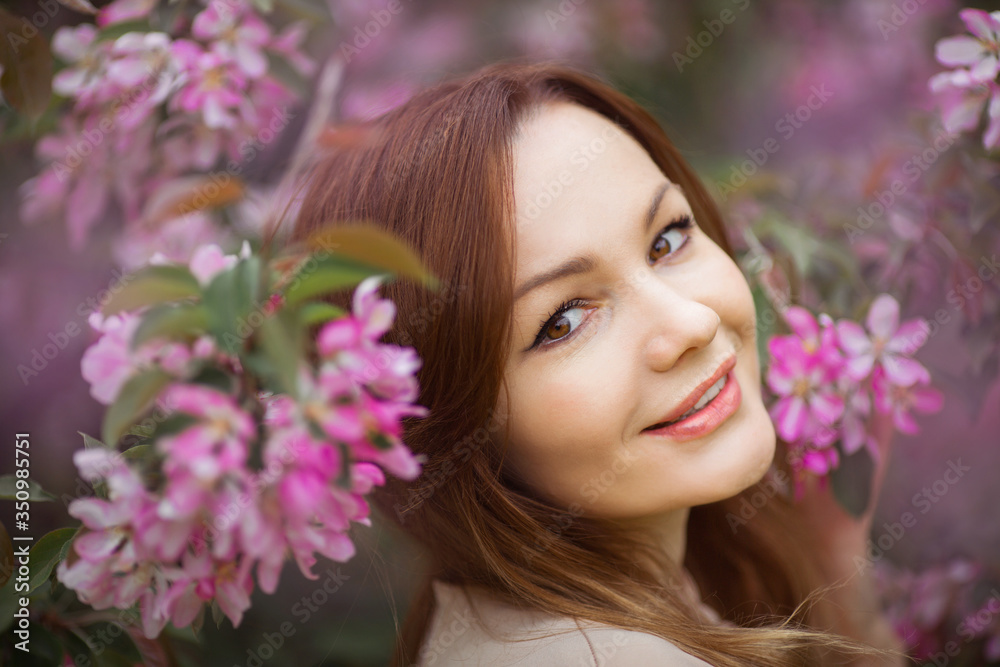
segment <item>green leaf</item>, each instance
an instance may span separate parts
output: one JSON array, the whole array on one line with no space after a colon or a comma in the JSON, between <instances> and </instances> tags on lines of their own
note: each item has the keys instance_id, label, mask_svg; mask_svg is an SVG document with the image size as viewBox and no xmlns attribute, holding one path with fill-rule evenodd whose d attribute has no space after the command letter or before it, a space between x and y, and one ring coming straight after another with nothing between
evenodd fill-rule
<instances>
[{"instance_id":1,"label":"green leaf","mask_svg":"<svg viewBox=\"0 0 1000 667\"><path fill-rule=\"evenodd\" d=\"M151 265L143 268L126 277L127 282L120 292L114 295L101 311L105 317L120 312L170 301L201 296L201 288L195 276L185 267L174 265Z\"/></svg>"},{"instance_id":2,"label":"green leaf","mask_svg":"<svg viewBox=\"0 0 1000 667\"><path fill-rule=\"evenodd\" d=\"M346 444L342 442L337 442L337 446L341 457L340 471L335 482L336 485L344 489L348 490L352 487L352 483L350 474L351 464L351 457L350 452Z\"/></svg>"},{"instance_id":3,"label":"green leaf","mask_svg":"<svg viewBox=\"0 0 1000 667\"><path fill-rule=\"evenodd\" d=\"M119 439L148 407L155 398L172 379L170 375L161 370L154 368L139 373L128 380L119 393L117 400L110 407L105 415L102 428L102 437L105 442L117 445Z\"/></svg>"},{"instance_id":4,"label":"green leaf","mask_svg":"<svg viewBox=\"0 0 1000 667\"><path fill-rule=\"evenodd\" d=\"M330 321L346 315L344 309L325 302L309 302L301 305L299 311L299 320L303 326L308 327Z\"/></svg>"},{"instance_id":5,"label":"green leaf","mask_svg":"<svg viewBox=\"0 0 1000 667\"><path fill-rule=\"evenodd\" d=\"M308 84L303 77L291 64L288 60L272 52L267 52L266 55L268 62L268 74L273 76L300 97L307 97L311 91L309 89Z\"/></svg>"},{"instance_id":6,"label":"green leaf","mask_svg":"<svg viewBox=\"0 0 1000 667\"><path fill-rule=\"evenodd\" d=\"M36 121L48 107L51 96L53 61L48 42L39 30L35 29L27 37L28 27L34 27L26 18L18 17L0 7L0 70L0 90L5 101L19 113Z\"/></svg>"},{"instance_id":7,"label":"green leaf","mask_svg":"<svg viewBox=\"0 0 1000 667\"><path fill-rule=\"evenodd\" d=\"M756 315L757 330L756 335L756 341L758 356L762 363L762 373L766 373L766 368L770 355L767 346L768 342L776 333L777 324L782 321L780 316L773 307L763 287L754 280L751 289L751 293L753 298Z\"/></svg>"},{"instance_id":8,"label":"green leaf","mask_svg":"<svg viewBox=\"0 0 1000 667\"><path fill-rule=\"evenodd\" d=\"M0 476L0 499L7 500L17 500L16 494L18 490L16 485L17 481L17 477L13 474ZM28 501L45 502L55 500L57 497L46 491L36 482L28 477Z\"/></svg>"},{"instance_id":9,"label":"green leaf","mask_svg":"<svg viewBox=\"0 0 1000 667\"><path fill-rule=\"evenodd\" d=\"M155 306L142 315L141 321L134 334L130 343L130 349L134 351L144 343L158 337L166 338L170 340L185 341L207 331L208 315L202 303L171 303Z\"/></svg>"},{"instance_id":10,"label":"green leaf","mask_svg":"<svg viewBox=\"0 0 1000 667\"><path fill-rule=\"evenodd\" d=\"M151 32L151 27L148 21L144 20L132 20L113 24L99 30L95 38L95 42L110 40L115 40L127 33L132 32Z\"/></svg>"},{"instance_id":11,"label":"green leaf","mask_svg":"<svg viewBox=\"0 0 1000 667\"><path fill-rule=\"evenodd\" d=\"M243 347L245 340L252 334L258 319L263 319L266 300L261 298L261 261L257 255L240 260L232 267L217 274L205 290L204 304L208 314L208 328L222 350L231 354L238 354ZM256 314L250 317L252 311Z\"/></svg>"},{"instance_id":12,"label":"green leaf","mask_svg":"<svg viewBox=\"0 0 1000 667\"><path fill-rule=\"evenodd\" d=\"M212 366L204 366L190 381L193 383L203 384L220 390L226 393L232 393L234 389L234 379L232 375Z\"/></svg>"},{"instance_id":13,"label":"green leaf","mask_svg":"<svg viewBox=\"0 0 1000 667\"><path fill-rule=\"evenodd\" d=\"M79 431L77 431L83 438L85 447L89 449L110 448L109 446L97 439L89 435Z\"/></svg>"},{"instance_id":14,"label":"green leaf","mask_svg":"<svg viewBox=\"0 0 1000 667\"><path fill-rule=\"evenodd\" d=\"M145 458L155 451L152 444L139 444L122 451L122 456L127 460L131 461L144 459Z\"/></svg>"},{"instance_id":15,"label":"green leaf","mask_svg":"<svg viewBox=\"0 0 1000 667\"><path fill-rule=\"evenodd\" d=\"M369 276L386 272L382 269L342 256L317 254L302 264L284 292L285 303L291 308L308 299L356 285Z\"/></svg>"},{"instance_id":16,"label":"green leaf","mask_svg":"<svg viewBox=\"0 0 1000 667\"><path fill-rule=\"evenodd\" d=\"M54 567L68 555L72 540L79 530L79 527L68 527L57 529L45 535L29 550L29 568L30 576L28 594L47 581Z\"/></svg>"},{"instance_id":17,"label":"green leaf","mask_svg":"<svg viewBox=\"0 0 1000 667\"><path fill-rule=\"evenodd\" d=\"M839 466L831 472L830 477L834 496L845 510L854 517L860 517L865 511L870 501L874 471L874 464L867 449L863 448L848 456L842 456Z\"/></svg>"},{"instance_id":18,"label":"green leaf","mask_svg":"<svg viewBox=\"0 0 1000 667\"><path fill-rule=\"evenodd\" d=\"M383 433L372 431L369 435L369 439L378 449L387 450L391 449L393 446L393 442Z\"/></svg>"},{"instance_id":19,"label":"green leaf","mask_svg":"<svg viewBox=\"0 0 1000 667\"><path fill-rule=\"evenodd\" d=\"M253 5L257 7L261 12L266 13L270 13L273 9L273 0L252 0Z\"/></svg>"},{"instance_id":20,"label":"green leaf","mask_svg":"<svg viewBox=\"0 0 1000 667\"><path fill-rule=\"evenodd\" d=\"M294 397L298 397L298 372L303 354L303 335L292 313L284 310L275 313L263 321L259 328L259 341L274 373L272 380L278 385L279 393L284 393Z\"/></svg>"},{"instance_id":21,"label":"green leaf","mask_svg":"<svg viewBox=\"0 0 1000 667\"><path fill-rule=\"evenodd\" d=\"M406 276L436 290L440 288L440 281L427 270L420 259L413 250L392 234L368 224L337 224L327 226L309 236L306 243L310 247L350 258L362 263L377 267L380 271Z\"/></svg>"},{"instance_id":22,"label":"green leaf","mask_svg":"<svg viewBox=\"0 0 1000 667\"><path fill-rule=\"evenodd\" d=\"M280 382L277 371L272 362L263 352L256 352L241 356L240 360L244 367L249 370L263 381L264 388L275 393L281 393Z\"/></svg>"},{"instance_id":23,"label":"green leaf","mask_svg":"<svg viewBox=\"0 0 1000 667\"><path fill-rule=\"evenodd\" d=\"M769 217L760 222L761 232L768 232L775 237L790 255L800 276L809 275L816 256L822 252L824 244L809 230L807 225L797 224L775 217Z\"/></svg>"}]
</instances>

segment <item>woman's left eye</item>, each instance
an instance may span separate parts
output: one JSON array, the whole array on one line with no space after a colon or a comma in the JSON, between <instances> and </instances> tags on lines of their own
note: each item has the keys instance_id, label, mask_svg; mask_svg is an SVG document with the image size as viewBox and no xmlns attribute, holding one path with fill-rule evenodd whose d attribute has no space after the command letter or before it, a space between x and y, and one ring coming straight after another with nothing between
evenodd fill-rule
<instances>
[{"instance_id":1,"label":"woman's left eye","mask_svg":"<svg viewBox=\"0 0 1000 667\"><path fill-rule=\"evenodd\" d=\"M539 347L550 347L575 336L577 330L583 326L586 318L580 317L574 326L562 326L555 336L548 335L554 326L568 320L565 314L577 310L584 310L585 301L577 298L563 303L542 323L529 350ZM650 250L650 256L654 264L662 257L675 253L690 240L690 229L693 225L693 218L689 215L685 215L672 222L660 231ZM544 338L549 338L552 342L543 342Z\"/></svg>"},{"instance_id":2,"label":"woman's left eye","mask_svg":"<svg viewBox=\"0 0 1000 667\"><path fill-rule=\"evenodd\" d=\"M651 249L651 256L654 263L664 256L675 252L686 243L690 236L690 229L694 223L690 215L686 215L666 226L657 236Z\"/></svg>"}]
</instances>

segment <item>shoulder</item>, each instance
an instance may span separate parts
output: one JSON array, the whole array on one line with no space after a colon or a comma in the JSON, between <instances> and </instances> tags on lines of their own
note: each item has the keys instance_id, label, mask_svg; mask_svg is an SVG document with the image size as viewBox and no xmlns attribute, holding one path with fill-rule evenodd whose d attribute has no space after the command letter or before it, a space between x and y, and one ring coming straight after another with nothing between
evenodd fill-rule
<instances>
[{"instance_id":1,"label":"shoulder","mask_svg":"<svg viewBox=\"0 0 1000 667\"><path fill-rule=\"evenodd\" d=\"M670 642L654 635L520 609L473 590L435 581L433 585L437 606L421 650L419 667L435 667L449 665L534 665L578 667L606 667L657 664L673 665L679 667L712 667L707 663L682 651Z\"/></svg>"}]
</instances>

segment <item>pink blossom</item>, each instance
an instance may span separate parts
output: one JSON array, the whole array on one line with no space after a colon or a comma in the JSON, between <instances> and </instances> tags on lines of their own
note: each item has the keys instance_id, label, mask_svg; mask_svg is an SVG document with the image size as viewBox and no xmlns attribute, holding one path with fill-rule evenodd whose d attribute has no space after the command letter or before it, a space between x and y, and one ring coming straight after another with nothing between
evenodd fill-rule
<instances>
[{"instance_id":1,"label":"pink blossom","mask_svg":"<svg viewBox=\"0 0 1000 667\"><path fill-rule=\"evenodd\" d=\"M97 25L103 28L111 24L145 18L156 5L157 0L117 0L101 8L96 19Z\"/></svg>"},{"instance_id":2,"label":"pink blossom","mask_svg":"<svg viewBox=\"0 0 1000 667\"><path fill-rule=\"evenodd\" d=\"M910 357L927 339L927 323L920 319L915 319L899 324L899 303L889 294L880 294L872 303L866 318L867 333L855 322L848 320L840 320L835 327L840 345L848 357L846 368L858 380L867 376L876 364L884 369L888 377L896 385L907 386L917 382L930 382L929 373L921 364Z\"/></svg>"},{"instance_id":3,"label":"pink blossom","mask_svg":"<svg viewBox=\"0 0 1000 667\"><path fill-rule=\"evenodd\" d=\"M73 543L73 549L79 557L71 567L65 559L57 567L57 577L65 585L76 590L81 600L98 610L110 607L126 608L135 602L149 582L151 568L139 560L134 541L137 521L147 514L154 501L138 476L117 453L109 449L86 449L74 453L74 461L82 477L88 481L107 480L108 500L96 498L77 498L70 503L68 510L70 515L80 519L90 531L77 536Z\"/></svg>"},{"instance_id":4,"label":"pink blossom","mask_svg":"<svg viewBox=\"0 0 1000 667\"><path fill-rule=\"evenodd\" d=\"M138 369L133 355L129 349L131 339L140 322L140 317L130 313L123 313L104 318L96 311L87 319L91 326L102 334L100 338L84 352L81 361L81 372L84 378L90 385L90 394L98 401L106 405L114 402L122 386Z\"/></svg>"},{"instance_id":5,"label":"pink blossom","mask_svg":"<svg viewBox=\"0 0 1000 667\"><path fill-rule=\"evenodd\" d=\"M187 516L196 509L196 502L189 497L202 498L213 483L226 472L242 470L247 458L247 444L255 431L251 417L238 406L232 396L204 385L176 383L167 387L162 394L163 401L178 411L201 419L179 432L157 440L157 448L165 454L164 470L168 477L168 489L175 487L181 491L169 492L161 509L161 516L174 518Z\"/></svg>"},{"instance_id":6,"label":"pink blossom","mask_svg":"<svg viewBox=\"0 0 1000 667\"><path fill-rule=\"evenodd\" d=\"M201 246L212 243L228 246L230 239L225 230L221 230L211 217L201 210L167 220L152 230L140 225L128 225L112 240L114 256L124 270L133 271L146 265L155 263L152 258L159 253L159 263L172 263L189 264L195 250Z\"/></svg>"},{"instance_id":7,"label":"pink blossom","mask_svg":"<svg viewBox=\"0 0 1000 667\"><path fill-rule=\"evenodd\" d=\"M119 89L116 93L118 103L127 98L129 106L118 105L116 119L126 128L134 127L146 119L167 97L177 85L180 70L171 53L171 39L166 33L158 32L141 33L131 32L123 35L114 41L107 67L108 80L115 82Z\"/></svg>"},{"instance_id":8,"label":"pink blossom","mask_svg":"<svg viewBox=\"0 0 1000 667\"><path fill-rule=\"evenodd\" d=\"M270 27L263 21L243 2L209 2L208 7L195 16L192 26L192 35L211 44L213 49L227 60L235 62L247 77L254 79L263 76L267 71L268 63L262 49L271 41Z\"/></svg>"},{"instance_id":9,"label":"pink blossom","mask_svg":"<svg viewBox=\"0 0 1000 667\"><path fill-rule=\"evenodd\" d=\"M859 388L855 390L847 392L848 396L842 421L842 447L845 454L850 455L865 447L876 463L880 458L878 444L874 436L868 431L867 420L871 411L871 399L868 390Z\"/></svg>"},{"instance_id":10,"label":"pink blossom","mask_svg":"<svg viewBox=\"0 0 1000 667\"><path fill-rule=\"evenodd\" d=\"M249 241L244 241L239 255L225 255L218 245L212 243L201 246L193 252L189 264L190 269L202 286L207 286L217 274L234 266L240 259L249 257L250 251Z\"/></svg>"},{"instance_id":11,"label":"pink blossom","mask_svg":"<svg viewBox=\"0 0 1000 667\"><path fill-rule=\"evenodd\" d=\"M835 384L842 371L842 358L834 346L835 338L829 333L830 323L826 324L821 331L811 314L798 306L787 308L789 321L800 335L777 336L768 341L771 360L766 379L768 386L781 398L770 408L777 432L785 441L792 442L804 438L815 439L817 444L830 444L837 433L830 428L843 413L844 401L835 388Z\"/></svg>"},{"instance_id":12,"label":"pink blossom","mask_svg":"<svg viewBox=\"0 0 1000 667\"><path fill-rule=\"evenodd\" d=\"M891 380L887 371L881 367L877 367L872 376L872 384L877 409L884 414L890 414L897 429L905 433L912 434L919 432L919 428L910 413L914 410L924 413L931 413L939 411L943 404L943 393L921 380L905 386L897 384Z\"/></svg>"},{"instance_id":13,"label":"pink blossom","mask_svg":"<svg viewBox=\"0 0 1000 667\"><path fill-rule=\"evenodd\" d=\"M79 105L90 106L113 99L116 88L112 85L109 89L106 69L111 43L96 41L98 29L92 24L82 23L74 27L61 26L54 33L52 39L52 52L70 65L57 73L52 82L54 92L67 97L76 98Z\"/></svg>"},{"instance_id":14,"label":"pink blossom","mask_svg":"<svg viewBox=\"0 0 1000 667\"><path fill-rule=\"evenodd\" d=\"M964 35L945 38L936 43L935 54L938 61L946 66L967 66L973 79L979 81L989 81L995 79L1000 70L1000 10L989 13L981 10L967 8L960 11L959 15L965 23L968 29L975 37Z\"/></svg>"},{"instance_id":15,"label":"pink blossom","mask_svg":"<svg viewBox=\"0 0 1000 667\"><path fill-rule=\"evenodd\" d=\"M180 89L170 100L170 108L201 114L204 124L213 129L234 129L241 121L242 116L250 112L243 107L247 81L245 75L232 59L218 52L202 50L200 46L188 40L178 39L173 42L172 51L184 70Z\"/></svg>"},{"instance_id":16,"label":"pink blossom","mask_svg":"<svg viewBox=\"0 0 1000 667\"><path fill-rule=\"evenodd\" d=\"M303 21L296 21L287 26L270 41L269 48L283 57L302 75L306 77L312 76L316 68L316 62L305 54L300 48L307 30L307 24Z\"/></svg>"},{"instance_id":17,"label":"pink blossom","mask_svg":"<svg viewBox=\"0 0 1000 667\"><path fill-rule=\"evenodd\" d=\"M967 35L955 36L940 40L936 46L936 57L941 64L957 68L952 71L939 73L929 80L928 87L939 96L945 129L951 132L975 129L985 105L989 121L982 139L983 146L988 150L1000 146L1000 87L995 80L1000 70L1000 10L990 13L975 9L963 9L959 13L974 38Z\"/></svg>"},{"instance_id":18,"label":"pink blossom","mask_svg":"<svg viewBox=\"0 0 1000 667\"><path fill-rule=\"evenodd\" d=\"M133 337L142 319L141 315L130 312L124 312L106 317L96 310L89 316L88 321L92 328L101 334L97 341L86 350L81 359L81 374L91 384L90 394L99 402L109 405L114 402L124 384L139 371L156 366L178 377L184 377L189 370L189 363L195 356L186 344L156 339L145 342L135 350L131 349ZM202 348L204 357L204 342Z\"/></svg>"},{"instance_id":19,"label":"pink blossom","mask_svg":"<svg viewBox=\"0 0 1000 667\"><path fill-rule=\"evenodd\" d=\"M100 127L100 116L92 114L80 116L62 116L59 132L42 138L35 148L39 157L50 162L49 166L37 177L22 184L22 215L27 223L64 214L72 246L76 251L82 248L92 228L106 212L114 196L128 217L137 215L142 182L150 167L154 125L148 121L126 133L106 132Z\"/></svg>"}]
</instances>

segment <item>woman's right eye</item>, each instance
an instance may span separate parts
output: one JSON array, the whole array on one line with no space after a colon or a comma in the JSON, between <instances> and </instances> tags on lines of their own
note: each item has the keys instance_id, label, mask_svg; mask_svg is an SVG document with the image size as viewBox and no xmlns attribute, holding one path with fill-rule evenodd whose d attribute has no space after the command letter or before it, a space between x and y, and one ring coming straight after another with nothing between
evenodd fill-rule
<instances>
[{"instance_id":1,"label":"woman's right eye","mask_svg":"<svg viewBox=\"0 0 1000 667\"><path fill-rule=\"evenodd\" d=\"M585 318L583 314L585 302L580 299L572 299L559 306L541 326L530 349L540 346L544 347L553 345L572 336Z\"/></svg>"}]
</instances>

